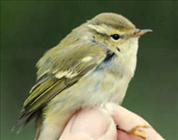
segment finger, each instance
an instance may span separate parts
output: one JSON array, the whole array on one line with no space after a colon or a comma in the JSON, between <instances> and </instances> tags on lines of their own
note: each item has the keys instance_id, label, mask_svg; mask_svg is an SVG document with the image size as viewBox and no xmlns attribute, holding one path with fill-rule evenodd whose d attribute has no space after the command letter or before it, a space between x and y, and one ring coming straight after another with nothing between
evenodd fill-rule
<instances>
[{"instance_id":1,"label":"finger","mask_svg":"<svg viewBox=\"0 0 178 140\"><path fill-rule=\"evenodd\" d=\"M61 140L95 140L89 136L89 135L81 133L77 133L75 134L62 136L58 139Z\"/></svg>"},{"instance_id":2,"label":"finger","mask_svg":"<svg viewBox=\"0 0 178 140\"><path fill-rule=\"evenodd\" d=\"M108 139L112 140L114 137L116 140L116 132L115 125L113 121L110 116L105 114L101 112L96 109L85 109L73 116L73 117L69 122L66 127L61 137L62 140L67 140L73 138L71 139L78 138L79 140L79 137L83 138L87 140L92 139L98 140L102 139L102 140L106 139L108 140ZM109 132L112 131L111 133Z\"/></svg>"},{"instance_id":3,"label":"finger","mask_svg":"<svg viewBox=\"0 0 178 140\"><path fill-rule=\"evenodd\" d=\"M132 130L135 126L142 125L149 126L151 127L149 123L147 122L142 118L136 114L132 112L121 106L116 105L112 104L113 106L113 110L114 108L112 116L115 122L115 123L119 125L119 128L124 129L122 130L128 131Z\"/></svg>"},{"instance_id":4,"label":"finger","mask_svg":"<svg viewBox=\"0 0 178 140\"><path fill-rule=\"evenodd\" d=\"M130 131L137 126L149 126L147 127L143 127L140 129L146 136L148 140L163 140L163 139L150 124L141 117L130 111L122 107L112 103L108 103L105 107L108 112L109 113L110 113L113 118L115 122L119 127L120 129L126 131L124 132L128 132ZM123 135L125 135L124 133Z\"/></svg>"},{"instance_id":5,"label":"finger","mask_svg":"<svg viewBox=\"0 0 178 140\"><path fill-rule=\"evenodd\" d=\"M134 113L120 106L117 106L116 109L117 109L113 116L114 119L117 125L118 123L119 127L127 131L129 131L133 129L134 127L139 126L149 126L147 127L143 127L139 130L141 130L143 134L144 133L148 140L163 140L163 139L150 124L141 117Z\"/></svg>"},{"instance_id":6,"label":"finger","mask_svg":"<svg viewBox=\"0 0 178 140\"><path fill-rule=\"evenodd\" d=\"M97 139L95 140L117 140L117 131L115 123L111 117L109 115L107 119L108 121L108 125L106 131ZM124 138L123 140L125 140Z\"/></svg>"},{"instance_id":7,"label":"finger","mask_svg":"<svg viewBox=\"0 0 178 140\"><path fill-rule=\"evenodd\" d=\"M118 140L143 140L143 139L136 136L128 135L129 134L124 131L120 130L118 130L117 139Z\"/></svg>"}]
</instances>

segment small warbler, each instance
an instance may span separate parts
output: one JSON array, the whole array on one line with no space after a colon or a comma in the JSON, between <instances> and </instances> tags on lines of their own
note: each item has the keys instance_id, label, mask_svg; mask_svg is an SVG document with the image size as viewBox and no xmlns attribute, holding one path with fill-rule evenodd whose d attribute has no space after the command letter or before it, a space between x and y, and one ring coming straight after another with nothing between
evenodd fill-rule
<instances>
[{"instance_id":1,"label":"small warbler","mask_svg":"<svg viewBox=\"0 0 178 140\"><path fill-rule=\"evenodd\" d=\"M148 29L141 30L136 28L134 24L121 15L113 13L102 13L76 28L69 34L55 47L46 52L42 58L37 63L37 79L36 83L32 88L28 97L24 103L22 113L18 122L19 125L24 125L32 119L36 117L36 133L35 140L58 140L66 124L73 114L80 109L85 108L99 107L109 102L117 103L121 104L125 95L129 83L134 74L137 59L138 41L139 37L152 30Z\"/></svg>"}]
</instances>

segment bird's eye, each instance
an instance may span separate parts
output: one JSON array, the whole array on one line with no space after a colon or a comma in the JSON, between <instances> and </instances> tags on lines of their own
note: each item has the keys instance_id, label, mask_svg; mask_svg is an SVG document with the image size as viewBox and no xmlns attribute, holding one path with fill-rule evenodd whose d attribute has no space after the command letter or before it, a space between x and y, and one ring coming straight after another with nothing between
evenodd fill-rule
<instances>
[{"instance_id":1,"label":"bird's eye","mask_svg":"<svg viewBox=\"0 0 178 140\"><path fill-rule=\"evenodd\" d=\"M120 35L118 34L113 34L111 35L112 39L116 40L120 39Z\"/></svg>"}]
</instances>

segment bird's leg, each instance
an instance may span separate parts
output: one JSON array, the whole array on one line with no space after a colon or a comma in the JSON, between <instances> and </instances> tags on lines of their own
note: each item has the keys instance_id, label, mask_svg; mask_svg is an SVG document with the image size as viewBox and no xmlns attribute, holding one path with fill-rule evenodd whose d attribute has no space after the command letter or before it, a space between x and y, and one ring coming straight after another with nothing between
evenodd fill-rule
<instances>
[{"instance_id":1,"label":"bird's leg","mask_svg":"<svg viewBox=\"0 0 178 140\"><path fill-rule=\"evenodd\" d=\"M147 140L147 137L145 133L142 129L149 128L149 126L147 125L138 125L136 126L128 132L128 134L133 135L139 137L140 137L145 140Z\"/></svg>"},{"instance_id":2,"label":"bird's leg","mask_svg":"<svg viewBox=\"0 0 178 140\"><path fill-rule=\"evenodd\" d=\"M143 139L144 140L148 140L146 134L142 129L148 128L151 126L147 125L138 125L136 126L130 130L128 131L124 130L120 128L118 127L120 126L116 126L118 130L124 131L126 133L130 135L139 137Z\"/></svg>"}]
</instances>

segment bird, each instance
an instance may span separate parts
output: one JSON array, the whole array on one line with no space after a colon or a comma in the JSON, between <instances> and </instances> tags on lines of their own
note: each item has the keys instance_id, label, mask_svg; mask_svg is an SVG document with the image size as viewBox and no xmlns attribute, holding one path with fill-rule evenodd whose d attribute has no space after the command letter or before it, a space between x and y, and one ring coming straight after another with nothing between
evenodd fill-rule
<instances>
[{"instance_id":1,"label":"bird","mask_svg":"<svg viewBox=\"0 0 178 140\"><path fill-rule=\"evenodd\" d=\"M27 98L24 102L22 111L18 121L18 125L23 126L33 119L36 119L36 131L35 140L49 140L55 140L59 139L62 132L65 126L75 112L81 109L97 107L110 102L118 104L121 104L125 96L129 83L133 77L136 69L138 46L139 48L138 42L139 38L146 33L153 31L150 29L139 29L129 20L120 14L109 12L111 13L101 13L72 30L65 38L60 41L58 45L48 50L39 60L36 65L37 69L37 77L35 85L31 89Z\"/></svg>"}]
</instances>

